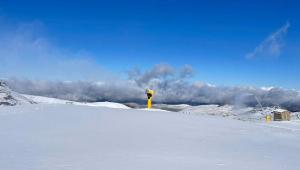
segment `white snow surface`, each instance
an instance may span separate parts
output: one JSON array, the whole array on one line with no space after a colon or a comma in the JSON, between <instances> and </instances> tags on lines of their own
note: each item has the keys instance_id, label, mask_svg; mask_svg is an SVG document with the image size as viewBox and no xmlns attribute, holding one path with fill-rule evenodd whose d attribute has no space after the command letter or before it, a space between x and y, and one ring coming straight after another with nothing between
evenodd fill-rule
<instances>
[{"instance_id":1,"label":"white snow surface","mask_svg":"<svg viewBox=\"0 0 300 170\"><path fill-rule=\"evenodd\" d=\"M102 107L114 108L123 109L131 109L131 108L125 105L120 103L110 102L95 102L91 103L84 103L82 104L81 102L81 105L91 106Z\"/></svg>"},{"instance_id":2,"label":"white snow surface","mask_svg":"<svg viewBox=\"0 0 300 170\"><path fill-rule=\"evenodd\" d=\"M277 106L271 107L264 107L260 108L254 107L237 107L233 105L226 105L222 106L216 105L201 105L197 106L191 106L179 111L186 114L206 115L210 115L228 117L241 120L252 121L260 121L265 120L266 115L272 115L274 111L275 112L281 112L288 111ZM296 115L300 114L295 112L291 114L296 116L292 116L292 119L298 119Z\"/></svg>"},{"instance_id":3,"label":"white snow surface","mask_svg":"<svg viewBox=\"0 0 300 170\"><path fill-rule=\"evenodd\" d=\"M51 104L68 104L79 105L90 106L103 107L114 108L125 109L129 109L131 108L125 105L120 103L110 102L87 102L85 103L81 102L77 102L66 100L65 100L54 98L40 96L28 95L23 95L26 97L36 102L36 103Z\"/></svg>"},{"instance_id":4,"label":"white snow surface","mask_svg":"<svg viewBox=\"0 0 300 170\"><path fill-rule=\"evenodd\" d=\"M153 111L158 112L156 111L165 112L169 112L169 111L155 108L149 108L151 109L147 108L140 108L142 109L138 109L136 110L149 111Z\"/></svg>"},{"instance_id":5,"label":"white snow surface","mask_svg":"<svg viewBox=\"0 0 300 170\"><path fill-rule=\"evenodd\" d=\"M47 97L42 96L38 96L32 95L23 94L23 96L36 102L37 103L52 104L63 104L74 103L74 102L67 100L60 99Z\"/></svg>"},{"instance_id":6,"label":"white snow surface","mask_svg":"<svg viewBox=\"0 0 300 170\"><path fill-rule=\"evenodd\" d=\"M0 169L7 170L110 170L231 170L298 170L300 166L299 156L300 150L300 127L298 121L286 122L273 122L269 124L228 119L218 116L199 115L174 112L147 111L131 109L114 109L102 107L92 107L75 105L47 104L39 104L35 105L23 105L12 107L0 107Z\"/></svg>"},{"instance_id":7,"label":"white snow surface","mask_svg":"<svg viewBox=\"0 0 300 170\"><path fill-rule=\"evenodd\" d=\"M185 108L187 109L182 110L183 113L194 113L199 114L216 115L220 115L224 116L230 113L233 113L234 107L235 106L227 105L223 106L215 105L201 105L197 106L192 106Z\"/></svg>"},{"instance_id":8,"label":"white snow surface","mask_svg":"<svg viewBox=\"0 0 300 170\"><path fill-rule=\"evenodd\" d=\"M232 105L226 105L222 106L216 105L201 105L197 106L191 106L184 109L180 112L191 114L190 113L203 115L207 115L226 116L235 116L246 113L253 110L253 108L249 107L242 107L238 108Z\"/></svg>"}]
</instances>

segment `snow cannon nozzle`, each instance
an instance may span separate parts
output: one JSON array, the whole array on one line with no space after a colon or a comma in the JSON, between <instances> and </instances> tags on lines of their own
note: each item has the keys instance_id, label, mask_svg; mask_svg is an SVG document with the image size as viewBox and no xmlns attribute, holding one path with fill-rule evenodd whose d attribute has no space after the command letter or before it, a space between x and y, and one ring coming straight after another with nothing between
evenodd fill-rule
<instances>
[{"instance_id":1,"label":"snow cannon nozzle","mask_svg":"<svg viewBox=\"0 0 300 170\"><path fill-rule=\"evenodd\" d=\"M150 89L146 89L146 92L148 99L152 97L154 93L154 91Z\"/></svg>"}]
</instances>

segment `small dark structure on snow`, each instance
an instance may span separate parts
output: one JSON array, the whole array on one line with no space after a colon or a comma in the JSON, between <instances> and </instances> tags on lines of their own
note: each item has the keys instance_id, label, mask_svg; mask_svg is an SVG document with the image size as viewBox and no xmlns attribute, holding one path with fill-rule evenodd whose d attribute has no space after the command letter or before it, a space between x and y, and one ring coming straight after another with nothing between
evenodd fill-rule
<instances>
[{"instance_id":1,"label":"small dark structure on snow","mask_svg":"<svg viewBox=\"0 0 300 170\"><path fill-rule=\"evenodd\" d=\"M273 111L273 117L274 121L290 121L291 117L291 113L290 112L286 110L279 109L275 111Z\"/></svg>"}]
</instances>

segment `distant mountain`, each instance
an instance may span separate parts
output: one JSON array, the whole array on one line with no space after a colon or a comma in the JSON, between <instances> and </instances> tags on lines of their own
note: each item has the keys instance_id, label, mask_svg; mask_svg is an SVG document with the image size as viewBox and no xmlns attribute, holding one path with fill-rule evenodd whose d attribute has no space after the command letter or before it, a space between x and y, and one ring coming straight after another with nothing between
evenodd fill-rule
<instances>
[{"instance_id":1,"label":"distant mountain","mask_svg":"<svg viewBox=\"0 0 300 170\"><path fill-rule=\"evenodd\" d=\"M2 105L11 106L23 104L35 104L35 102L30 99L27 98L22 95L11 90L4 81L0 80L0 106Z\"/></svg>"}]
</instances>

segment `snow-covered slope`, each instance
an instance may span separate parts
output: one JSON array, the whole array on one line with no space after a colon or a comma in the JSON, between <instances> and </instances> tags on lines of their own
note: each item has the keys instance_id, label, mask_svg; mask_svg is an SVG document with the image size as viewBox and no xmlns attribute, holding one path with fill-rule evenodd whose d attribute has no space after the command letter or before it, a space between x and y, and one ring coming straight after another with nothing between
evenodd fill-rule
<instances>
[{"instance_id":1,"label":"snow-covered slope","mask_svg":"<svg viewBox=\"0 0 300 170\"><path fill-rule=\"evenodd\" d=\"M23 95L25 96L33 101L37 102L35 103L46 104L66 104L81 105L88 106L105 107L113 108L124 109L131 109L127 106L126 106L123 104L112 102L95 102L89 103L77 102L66 100L59 99L47 97L40 96L28 95Z\"/></svg>"},{"instance_id":2,"label":"snow-covered slope","mask_svg":"<svg viewBox=\"0 0 300 170\"><path fill-rule=\"evenodd\" d=\"M32 100L33 101L34 101L39 104L39 103L48 104L73 104L74 102L67 100L60 99L47 97L39 96L31 95L23 94L23 96L25 96L27 98Z\"/></svg>"},{"instance_id":3,"label":"snow-covered slope","mask_svg":"<svg viewBox=\"0 0 300 170\"><path fill-rule=\"evenodd\" d=\"M299 156L300 150L300 128L298 122L280 122L265 124L254 122L246 122L215 116L210 116L191 114L185 114L177 112L147 112L142 110L128 109L116 109L70 105L59 105L40 104L36 105L23 105L12 107L0 107L0 169L7 170L84 170L94 169L113 170L197 170L201 169L212 170L298 170L300 166Z\"/></svg>"},{"instance_id":4,"label":"snow-covered slope","mask_svg":"<svg viewBox=\"0 0 300 170\"><path fill-rule=\"evenodd\" d=\"M1 105L5 105L12 106L22 104L31 104L35 103L35 102L17 93L12 91L6 84L5 82L0 80L0 107Z\"/></svg>"},{"instance_id":5,"label":"snow-covered slope","mask_svg":"<svg viewBox=\"0 0 300 170\"><path fill-rule=\"evenodd\" d=\"M153 104L153 108L166 110L171 111L180 111L182 110L190 107L190 105L186 104Z\"/></svg>"},{"instance_id":6,"label":"snow-covered slope","mask_svg":"<svg viewBox=\"0 0 300 170\"><path fill-rule=\"evenodd\" d=\"M181 112L186 114L205 115L211 115L218 116L229 117L241 120L255 120L253 121L265 119L266 115L272 114L275 111L283 111L285 110L279 107L264 107L260 108L250 107L238 107L231 105L226 105L222 106L216 105L200 105L198 106L190 106L180 111ZM295 116L293 116L292 119L299 119ZM294 113L291 115L295 115L299 113Z\"/></svg>"},{"instance_id":7,"label":"snow-covered slope","mask_svg":"<svg viewBox=\"0 0 300 170\"><path fill-rule=\"evenodd\" d=\"M188 107L181 111L181 112L186 113L192 113L208 115L218 115L225 116L233 113L234 107L229 105L222 106L214 105L200 105L198 106L192 106Z\"/></svg>"},{"instance_id":8,"label":"snow-covered slope","mask_svg":"<svg viewBox=\"0 0 300 170\"><path fill-rule=\"evenodd\" d=\"M102 107L114 108L123 109L129 109L131 108L125 105L120 103L110 102L94 102L92 103L76 103L74 104L81 105L91 106Z\"/></svg>"}]
</instances>

